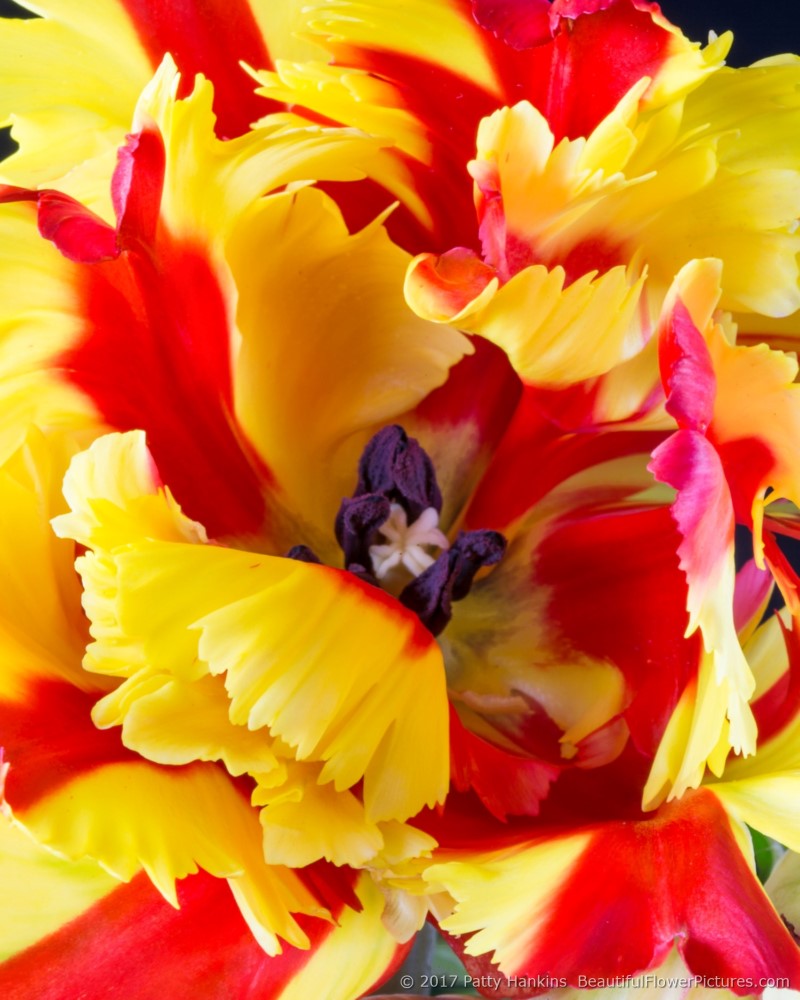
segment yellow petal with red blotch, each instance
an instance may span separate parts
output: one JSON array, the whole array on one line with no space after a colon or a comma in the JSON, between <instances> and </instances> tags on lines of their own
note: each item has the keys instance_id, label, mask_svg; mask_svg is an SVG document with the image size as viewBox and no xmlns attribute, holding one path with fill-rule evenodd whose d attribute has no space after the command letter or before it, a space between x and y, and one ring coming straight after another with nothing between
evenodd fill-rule
<instances>
[{"instance_id":1,"label":"yellow petal with red blotch","mask_svg":"<svg viewBox=\"0 0 800 1000\"><path fill-rule=\"evenodd\" d=\"M288 113L265 118L257 130L225 142L214 136L213 84L199 76L192 92L184 101L174 99L181 78L171 58L167 57L139 100L134 118L135 131L152 119L165 139L166 165L160 215L173 235L218 240L228 234L244 209L264 193L298 181L361 179L383 144L353 129L322 129Z\"/></svg>"},{"instance_id":2,"label":"yellow petal with red blotch","mask_svg":"<svg viewBox=\"0 0 800 1000\"><path fill-rule=\"evenodd\" d=\"M455 0L433 3L429 0L404 0L402 17L397 16L397 9L392 0L314 0L304 6L304 14L308 27L317 35L335 45L340 42L370 50L396 51L412 58L438 64L443 57L442 39L447 38L446 54L449 71L490 89L497 89L496 74L488 59L475 22Z\"/></svg>"},{"instance_id":3,"label":"yellow petal with red blotch","mask_svg":"<svg viewBox=\"0 0 800 1000\"><path fill-rule=\"evenodd\" d=\"M441 653L432 636L394 599L348 574L320 566L203 544L194 526L182 534L199 544L152 540L161 532L174 539L190 525L156 483L153 465L140 433L106 436L75 460L67 489L74 512L56 520L57 531L94 541L98 548L80 559L87 605L96 639L89 650L87 664L95 671L120 674L119 647L131 652L130 674L145 664L193 681L208 672L225 675L231 723L255 729L266 727L293 747L298 758L326 761L322 779L347 789L364 778L364 800L369 820L403 819L443 799L448 784L447 703ZM413 776L407 783L386 777L399 773ZM106 513L113 521L110 529L101 520Z\"/></svg>"},{"instance_id":4,"label":"yellow petal with red blotch","mask_svg":"<svg viewBox=\"0 0 800 1000\"><path fill-rule=\"evenodd\" d=\"M452 300L450 289L439 278L440 262L426 254L413 260L405 282L406 297L412 309L423 318L437 322L445 321L459 328L482 336L504 349L518 373L528 383L559 385L584 380L605 372L636 353L644 345L635 322L645 278L632 279L624 267L616 267L599 276L594 270L565 287L565 274L561 266L550 270L541 265L524 268L499 289L492 280L478 296L455 313L444 317L443 313Z\"/></svg>"},{"instance_id":5,"label":"yellow petal with red blotch","mask_svg":"<svg viewBox=\"0 0 800 1000\"><path fill-rule=\"evenodd\" d=\"M461 942L468 971L498 969L508 977L536 977L546 973L574 984L579 977L624 978L661 964L676 944L690 972L701 979L716 974L734 977L789 977L794 984L800 976L800 955L742 853L740 832L710 790L703 789L667 806L646 819L593 824L576 833L546 832L493 851L460 849L441 853L442 860L423 874L432 891L445 890L455 899L454 912L439 923L447 933L470 936ZM492 907L486 908L487 893L492 895Z\"/></svg>"},{"instance_id":6,"label":"yellow petal with red blotch","mask_svg":"<svg viewBox=\"0 0 800 1000\"><path fill-rule=\"evenodd\" d=\"M478 140L478 156L470 168L475 180L482 243L486 260L505 282L527 264L563 265L570 279L627 264L634 277L648 269L648 295L637 321L644 342L673 277L691 258L720 257L726 270L721 307L782 316L800 307L795 221L800 213L800 150L794 141L771 162L764 153L800 114L797 85L800 80L800 63L761 68L746 82L771 111L763 121L761 115L723 112L724 128L717 125L713 112L716 103L731 104L717 87L706 101L702 84L685 99L690 128L681 116L682 100L653 114L634 87L586 139L563 140L556 146L552 127L527 101L501 110L482 122ZM794 92L791 96L787 73L793 74Z\"/></svg>"},{"instance_id":7,"label":"yellow petal with red blotch","mask_svg":"<svg viewBox=\"0 0 800 1000\"><path fill-rule=\"evenodd\" d=\"M320 545L331 547L330 528L342 497L351 493L359 456L369 436L382 425L393 422L446 380L450 367L473 350L463 334L426 323L410 313L402 297L402 278L408 258L376 223L350 236L334 203L317 190L306 189L267 199L254 206L228 245L227 256L238 282L238 323L243 338L235 373L235 399L238 419L281 485L290 516L311 522L320 535ZM309 543L324 560L326 554L311 539ZM286 549L301 540L286 537Z\"/></svg>"},{"instance_id":8,"label":"yellow petal with red blotch","mask_svg":"<svg viewBox=\"0 0 800 1000\"><path fill-rule=\"evenodd\" d=\"M485 852L464 860L443 860L428 867L423 876L430 893L448 892L455 901L454 912L440 923L443 929L454 934L471 934L465 949L468 955L476 955L491 952L500 969L508 974L524 966L527 951L550 919L552 901L580 861L583 853L592 841L592 833L578 833L532 845L521 845L489 853ZM484 902L490 896L493 904L488 910Z\"/></svg>"},{"instance_id":9,"label":"yellow petal with red blotch","mask_svg":"<svg viewBox=\"0 0 800 1000\"><path fill-rule=\"evenodd\" d=\"M110 218L107 183L114 165L114 149L123 142L138 95L166 53L173 52L189 85L198 71L210 76L216 87L215 107L221 137L239 136L268 109L240 64L243 60L258 68L270 67L275 56L299 59L319 55L319 48L298 37L304 26L300 2L271 3L267 0L210 0L200 8L132 3L128 0L38 0L27 5L43 17L33 21L1 20L0 45L6 57L0 70L0 121L12 123L21 150L2 166L14 182L36 185L53 184L75 196L73 167L92 174L102 161L105 177L98 171L93 208L104 206Z\"/></svg>"},{"instance_id":10,"label":"yellow petal with red blotch","mask_svg":"<svg viewBox=\"0 0 800 1000\"><path fill-rule=\"evenodd\" d=\"M653 807L663 789L664 768L669 760L673 766L681 759L677 771L672 771L670 797L680 796L689 787L698 787L707 760L715 773L721 773L728 746L745 755L755 752L756 728L749 702L756 684L739 642L733 618L735 572L733 542L733 508L719 455L698 430L681 429L655 450L650 467L656 477L679 490L670 511L683 537L678 550L681 570L687 575L689 621L685 633L687 637L699 629L703 637L704 651L696 684L693 680L675 710L674 723L668 725L644 794L645 807Z\"/></svg>"},{"instance_id":11,"label":"yellow petal with red blotch","mask_svg":"<svg viewBox=\"0 0 800 1000\"><path fill-rule=\"evenodd\" d=\"M793 850L800 850L800 726L800 715L794 710L784 716L780 729L766 733L760 741L756 755L745 760L734 760L729 763L721 780L709 782L709 787L733 815ZM793 632L797 625L785 636L776 616L761 626L747 647L757 665L767 650L773 658L773 663L769 664L762 685L773 679L775 662L787 670L787 642L795 643Z\"/></svg>"},{"instance_id":12,"label":"yellow petal with red blotch","mask_svg":"<svg viewBox=\"0 0 800 1000\"><path fill-rule=\"evenodd\" d=\"M312 956L292 977L285 989L275 995L276 1000L308 1000L312 997L324 997L328 1000L349 1000L353 997L365 995L381 983L395 963L399 961L402 953L397 942L384 925L384 897L367 872L359 877L355 891L362 905L360 913L347 907L338 919L335 929L316 948Z\"/></svg>"},{"instance_id":13,"label":"yellow petal with red blotch","mask_svg":"<svg viewBox=\"0 0 800 1000\"><path fill-rule=\"evenodd\" d=\"M664 496L648 497L645 493L652 484L644 456L635 454L589 466L565 477L513 522L495 521L510 542L502 562L455 607L452 621L440 639L445 654L450 690L459 700L513 737L536 704L563 730L560 738L563 757L574 755L577 743L625 710L632 694L626 676L632 664L623 650L628 642L596 642L602 620L615 619L609 634L627 635L634 628L642 628L638 609L625 610L630 599L624 572L619 578L604 571L599 591L586 583L586 566L604 566L611 555L603 548L587 558L588 549L570 539L580 531L587 547L602 538L604 505L616 506L624 497L664 503ZM637 560L634 574L641 574L640 582L655 577L653 567ZM657 556L660 575L674 562L674 552L668 552L669 563ZM554 553L542 560L550 538L561 538ZM502 481L497 488L504 498L516 487ZM525 469L529 453L520 451L515 461ZM563 625L562 607L571 608L570 626ZM596 519L599 535L581 533ZM585 523L579 516L569 525L573 511L587 511ZM488 517L503 517L487 504ZM550 461L557 462L558 449L553 450ZM626 521L622 511L618 511L618 521ZM682 613L680 631L686 626ZM613 597L605 592L613 586Z\"/></svg>"},{"instance_id":14,"label":"yellow petal with red blotch","mask_svg":"<svg viewBox=\"0 0 800 1000\"><path fill-rule=\"evenodd\" d=\"M730 725L726 717L731 702L738 692L732 689L727 679L719 680L715 666L715 658L712 653L704 652L698 670L698 677L687 685L670 717L654 758L642 796L643 809L653 809L666 799L679 798L688 789L701 785L707 764L714 774L721 774L731 746ZM755 725L750 716L748 735L755 740Z\"/></svg>"},{"instance_id":15,"label":"yellow petal with red blotch","mask_svg":"<svg viewBox=\"0 0 800 1000\"><path fill-rule=\"evenodd\" d=\"M92 861L72 862L59 857L44 848L4 816L0 814L0 881L3 887L3 907L0 916L0 934L2 938L1 961L19 952L63 926L117 886L118 881Z\"/></svg>"},{"instance_id":16,"label":"yellow petal with red blotch","mask_svg":"<svg viewBox=\"0 0 800 1000\"><path fill-rule=\"evenodd\" d=\"M280 950L277 937L302 947L307 939L291 915L293 911L320 914L320 906L290 871L264 864L257 815L221 770L210 764L196 764L171 770L142 763L116 763L97 768L49 792L43 799L14 814L39 842L74 860L92 858L117 878L128 881L143 867L166 899L177 905L175 881L201 868L218 877L227 877L249 908L245 915L258 930L259 942L272 954Z\"/></svg>"},{"instance_id":17,"label":"yellow petal with red blotch","mask_svg":"<svg viewBox=\"0 0 800 1000\"><path fill-rule=\"evenodd\" d=\"M0 205L0 400L3 416L0 422L0 462L21 443L29 424L34 423L43 428L90 428L99 424L93 405L67 380L54 363L57 356L72 344L80 329L78 293L73 283L75 267L37 233L35 207L29 204Z\"/></svg>"},{"instance_id":18,"label":"yellow petal with red blotch","mask_svg":"<svg viewBox=\"0 0 800 1000\"><path fill-rule=\"evenodd\" d=\"M443 798L447 785L447 708L441 655L433 639L421 631L414 617L379 592L367 591L342 573L291 561L207 546L149 543L140 547L131 546L114 557L117 585L111 629L88 650L92 670L116 672L119 642L131 641L145 651L143 659L190 680L207 670L225 675L231 724L256 729L267 728L297 748L298 758L327 761L322 778L346 789L364 777L366 810L371 820L407 817ZM81 561L87 595L94 599L95 578L85 572L92 556ZM385 779L398 768L412 778L406 782ZM101 705L118 701L115 691ZM359 620L359 631L353 634L352 621Z\"/></svg>"},{"instance_id":19,"label":"yellow petal with red blotch","mask_svg":"<svg viewBox=\"0 0 800 1000\"><path fill-rule=\"evenodd\" d=\"M101 729L122 725L122 743L147 759L161 764L180 765L196 761L221 761L230 774L264 773L278 766L270 737L262 730L254 732L242 726L233 726L229 721L227 697L222 679L205 675L189 681L144 667L98 702L92 712L92 722Z\"/></svg>"},{"instance_id":20,"label":"yellow petal with red blotch","mask_svg":"<svg viewBox=\"0 0 800 1000\"><path fill-rule=\"evenodd\" d=\"M431 225L431 212L415 186L412 173L401 157L396 155L394 148L418 161L427 162L431 159L430 138L420 121L406 109L396 106L398 96L392 84L366 71L317 62L289 63L278 61L274 72L253 73L262 86L257 92L269 98L316 111L328 120L361 130L384 141L391 141L392 149L379 154L369 168L369 176L381 184L405 205L425 227Z\"/></svg>"},{"instance_id":21,"label":"yellow petal with red blotch","mask_svg":"<svg viewBox=\"0 0 800 1000\"><path fill-rule=\"evenodd\" d=\"M639 100L647 85L647 80L635 86L587 139L563 140L556 145L553 132L545 116L527 101L499 110L481 122L477 138L477 157L468 167L483 197L494 191L501 193L504 222L509 233L531 245L534 257L546 260L551 256L551 241L558 243L562 231L575 224L599 199L624 186L625 178L621 172L637 145L629 124L635 117Z\"/></svg>"},{"instance_id":22,"label":"yellow petal with red blotch","mask_svg":"<svg viewBox=\"0 0 800 1000\"><path fill-rule=\"evenodd\" d=\"M482 27L469 6L450 0L404 0L402 19L397 17L391 0L313 0L303 6L307 26L335 56L340 66L353 51L388 53L438 68L443 65L456 78L472 81L497 98L520 89L520 83L512 77L515 87L503 78L503 55L517 49L531 49L531 40L525 36L525 15L520 9L519 24L510 27L509 36L503 38L509 47L498 45L493 48L490 33L499 39L504 32ZM696 86L709 74L718 69L731 43L730 32L716 39L704 50L689 41L657 11L652 19L671 36L656 66L657 71L648 94L648 103L657 106ZM537 42L549 42L547 28ZM441 38L448 38L447 47L442 49ZM514 37L516 28L520 28L520 40Z\"/></svg>"}]
</instances>

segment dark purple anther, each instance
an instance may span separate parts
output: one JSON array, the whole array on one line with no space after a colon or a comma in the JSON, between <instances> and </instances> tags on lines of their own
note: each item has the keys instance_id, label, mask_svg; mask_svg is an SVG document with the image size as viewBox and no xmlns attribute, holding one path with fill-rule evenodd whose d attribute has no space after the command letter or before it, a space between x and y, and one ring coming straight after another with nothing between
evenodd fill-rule
<instances>
[{"instance_id":1,"label":"dark purple anther","mask_svg":"<svg viewBox=\"0 0 800 1000\"><path fill-rule=\"evenodd\" d=\"M335 532L338 543L343 548L345 567L349 569L355 564L365 567L372 567L368 549L376 533L389 517L391 505L389 500L384 496L376 493L368 493L343 500L335 521Z\"/></svg>"},{"instance_id":2,"label":"dark purple anther","mask_svg":"<svg viewBox=\"0 0 800 1000\"><path fill-rule=\"evenodd\" d=\"M413 524L425 509L432 507L441 512L442 499L431 460L416 440L408 437L402 427L393 425L384 428L372 437L366 446L359 462L357 485L353 497L343 500L335 521L336 538L343 550L345 567L349 569L352 564L372 568L369 547L379 541L378 531L389 517L392 503L399 504L406 511L407 523Z\"/></svg>"},{"instance_id":3,"label":"dark purple anther","mask_svg":"<svg viewBox=\"0 0 800 1000\"><path fill-rule=\"evenodd\" d=\"M376 433L366 446L359 463L359 478L354 497L358 497L364 494L381 494L406 509L409 524L417 520L425 509L432 507L440 514L442 506L442 497L431 460L416 439L409 438L403 428L397 425L391 425Z\"/></svg>"},{"instance_id":4,"label":"dark purple anther","mask_svg":"<svg viewBox=\"0 0 800 1000\"><path fill-rule=\"evenodd\" d=\"M434 636L440 634L452 617L452 601L459 600L466 596L479 569L499 562L505 552L506 541L500 533L488 530L460 532L453 545L446 551L441 553L434 563L403 589L399 599L404 605L417 614L422 622Z\"/></svg>"}]
</instances>

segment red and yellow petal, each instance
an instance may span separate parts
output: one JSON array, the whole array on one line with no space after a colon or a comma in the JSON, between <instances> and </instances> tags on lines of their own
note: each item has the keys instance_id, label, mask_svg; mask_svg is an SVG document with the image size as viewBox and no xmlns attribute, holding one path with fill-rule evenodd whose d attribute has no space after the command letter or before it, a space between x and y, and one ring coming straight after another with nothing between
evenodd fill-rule
<instances>
[{"instance_id":1,"label":"red and yellow petal","mask_svg":"<svg viewBox=\"0 0 800 1000\"><path fill-rule=\"evenodd\" d=\"M759 746L754 758L729 761L722 778L709 782L709 786L733 816L796 851L800 848L800 838L797 833L800 795L800 740L800 650L796 620L788 627L778 616L764 623L748 643L747 651L760 682L752 710L759 724Z\"/></svg>"},{"instance_id":2,"label":"red and yellow petal","mask_svg":"<svg viewBox=\"0 0 800 1000\"><path fill-rule=\"evenodd\" d=\"M681 297L677 297L662 319L659 351L668 412L675 417L680 429L655 450L649 467L656 478L678 490L671 512L683 539L677 553L688 584L688 636L698 629L703 637L704 653L697 680L684 694L660 746L643 797L651 805L666 793L673 797L700 783L706 763L719 775L730 746L738 753L749 754L755 752L756 728L749 702L756 684L741 647L734 619L734 507L724 461L705 433L714 418L716 390L713 362L702 336ZM718 270L713 262L695 262L682 271L675 284L705 318L706 329L718 296Z\"/></svg>"},{"instance_id":3,"label":"red and yellow petal","mask_svg":"<svg viewBox=\"0 0 800 1000\"><path fill-rule=\"evenodd\" d=\"M71 862L42 847L27 833L4 816L0 816L0 874L4 889L4 907L6 919L2 920L3 942L0 958L4 961L67 924L120 884L93 861Z\"/></svg>"},{"instance_id":4,"label":"red and yellow petal","mask_svg":"<svg viewBox=\"0 0 800 1000\"><path fill-rule=\"evenodd\" d=\"M304 938L291 914L299 912L324 913L324 908L291 871L265 865L258 816L223 772L209 763L178 768L162 767L144 761L122 745L114 732L95 729L90 714L95 699L64 683L41 681L29 684L26 700L0 703L5 752L8 763L4 802L16 818L38 841L72 860L92 859L121 880L130 880L142 867L166 898L175 902L174 881L201 868L220 877L229 877L261 946L273 953L280 950L279 937L303 947Z\"/></svg>"},{"instance_id":5,"label":"red and yellow petal","mask_svg":"<svg viewBox=\"0 0 800 1000\"><path fill-rule=\"evenodd\" d=\"M548 118L558 138L588 135L634 84L647 77L651 82L647 97L653 107L692 88L720 64L729 39L702 54L652 7L624 0L594 8L553 11L549 21L540 4L531 6L473 4L466 0L420 0L405 7L403 19L395 17L393 7L382 0L359 3L342 0L308 5L303 12L310 30L333 56L335 68L278 64L274 73L260 74L264 94L307 108L312 115L361 127L366 121L359 94L368 87L375 105L369 109L370 128L394 140L400 172L410 171L430 221L411 202L408 207L427 225L434 250L474 243L468 224L471 196L464 168L471 158L478 123L499 106L527 99ZM399 217L389 223L400 244L422 250L419 231ZM448 37L446 61L442 59L441 37ZM365 74L382 81L378 89ZM346 213L352 207L345 192ZM443 178L448 188L442 198Z\"/></svg>"},{"instance_id":6,"label":"red and yellow petal","mask_svg":"<svg viewBox=\"0 0 800 1000\"><path fill-rule=\"evenodd\" d=\"M166 60L139 103L134 133L122 151L112 186L117 219L116 229L59 192L6 190L5 197L37 199L40 229L75 263L54 268L52 298L65 315L42 340L49 349L36 358L35 376L54 382L53 408L62 408L68 390L85 398L85 407L114 427L148 429L160 465L181 498L187 497L214 535L258 532L267 518L263 492L272 478L234 418L234 366L240 343L235 313L235 287L246 285L252 258L243 261L241 273L231 274L225 245L235 227L240 234L251 203L266 191L318 177L347 178L362 176L359 150L372 157L379 144L354 133L305 127L286 116L254 133L223 143L213 135L212 87L201 81L186 100L174 100L178 78L173 65ZM272 219L285 219L287 199L279 196ZM267 272L262 292L269 295L281 279ZM405 327L401 318L392 345L397 353ZM41 249L43 275L52 252L45 243ZM318 216L329 217L333 209L314 203ZM268 262L285 276L288 260ZM285 337L294 334L291 314L283 324ZM442 371L435 376L443 381L449 356L445 347ZM11 327L28 332L14 313ZM33 311L37 330L47 318ZM20 291L12 301L25 306ZM393 257L394 268L405 263Z\"/></svg>"},{"instance_id":7,"label":"red and yellow petal","mask_svg":"<svg viewBox=\"0 0 800 1000\"><path fill-rule=\"evenodd\" d=\"M459 935L470 970L521 978L546 974L578 986L579 976L624 977L661 965L675 942L689 970L697 976L753 979L786 976L795 989L800 982L800 957L792 939L758 883L740 849L738 835L716 797L709 790L689 794L644 821L602 825L525 842L470 857L466 851L445 855L424 874L430 890L449 892L455 902L453 913L440 922L450 935ZM485 907L487 889L492 892L493 907ZM742 986L733 988L741 994L751 992ZM501 984L496 995L506 995Z\"/></svg>"},{"instance_id":8,"label":"red and yellow petal","mask_svg":"<svg viewBox=\"0 0 800 1000\"><path fill-rule=\"evenodd\" d=\"M288 947L279 956L268 957L253 939L225 883L200 872L178 884L178 910L167 905L143 875L103 895L76 916L0 966L0 987L10 1000L22 1000L35 996L41 1000L55 1000L72 993L94 1000L107 996L110 989L132 1000L149 1000L155 985L180 997L197 991L199 983L209 1000L295 1000L324 993L333 1000L345 1000L368 992L390 974L406 952L380 924L384 898L365 874L356 887L361 912L346 908L335 913L336 923L309 917L300 919L310 947L303 949ZM341 968L341 975L330 976L333 968ZM368 958L363 946L369 940Z\"/></svg>"},{"instance_id":9,"label":"red and yellow petal","mask_svg":"<svg viewBox=\"0 0 800 1000\"><path fill-rule=\"evenodd\" d=\"M106 3L54 2L44 0L31 5L43 17L30 21L4 19L0 25L3 52L7 55L0 73L0 121L12 124L21 150L2 165L5 177L13 182L40 185L59 181L59 187L78 197L89 197L93 207L110 207L102 189L114 167L114 149L123 142L138 95L166 54L172 55L183 77L181 97L190 91L196 74L203 74L215 87L214 109L217 132L223 138L238 137L275 105L254 94L255 85L242 67L243 62L262 70L272 67L275 58L306 58L320 51L297 37L303 26L300 3L273 4L262 0L205 3L201 5L155 5L137 0L112 0ZM53 103L53 94L60 95L57 108Z\"/></svg>"}]
</instances>

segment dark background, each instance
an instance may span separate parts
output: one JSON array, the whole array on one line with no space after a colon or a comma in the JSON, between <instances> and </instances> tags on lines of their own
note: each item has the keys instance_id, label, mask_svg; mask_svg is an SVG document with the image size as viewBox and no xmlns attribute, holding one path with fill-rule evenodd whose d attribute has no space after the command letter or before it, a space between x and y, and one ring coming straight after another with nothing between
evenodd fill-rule
<instances>
[{"instance_id":1,"label":"dark background","mask_svg":"<svg viewBox=\"0 0 800 1000\"><path fill-rule=\"evenodd\" d=\"M764 0L746 3L741 0L666 0L660 5L665 15L693 40L706 42L710 28L720 34L729 28L735 35L734 46L727 62L734 66L742 66L769 55L789 51L800 52L800 0ZM10 0L0 0L0 16L31 16ZM7 138L7 130L0 130L0 158L10 150ZM154 3L169 3L173 0L150 0ZM270 0L278 4L282 0Z\"/></svg>"}]
</instances>

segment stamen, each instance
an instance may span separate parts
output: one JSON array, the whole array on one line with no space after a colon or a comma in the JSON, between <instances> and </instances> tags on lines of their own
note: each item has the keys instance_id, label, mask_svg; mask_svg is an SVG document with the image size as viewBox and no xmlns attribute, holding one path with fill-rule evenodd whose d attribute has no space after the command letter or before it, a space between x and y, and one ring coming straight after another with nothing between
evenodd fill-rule
<instances>
[{"instance_id":1,"label":"stamen","mask_svg":"<svg viewBox=\"0 0 800 1000\"><path fill-rule=\"evenodd\" d=\"M417 440L408 437L402 427L394 425L381 429L367 444L359 462L357 483L353 496L342 500L335 522L336 537L343 551L345 569L372 585L381 586L397 596L400 602L415 613L433 635L439 635L452 617L452 602L465 598L479 569L496 564L502 558L506 543L502 535L493 531L460 532L452 546L439 527L442 498L432 461ZM405 585L404 571L415 578ZM430 549L439 549L437 556ZM298 553L295 558L307 557Z\"/></svg>"},{"instance_id":2,"label":"stamen","mask_svg":"<svg viewBox=\"0 0 800 1000\"><path fill-rule=\"evenodd\" d=\"M505 538L498 532L487 530L460 532L449 551L442 552L434 562L402 591L399 598L404 605L414 611L433 635L440 634L452 617L452 602L463 599L469 592L474 577L481 568L498 563L504 554L506 546Z\"/></svg>"},{"instance_id":3,"label":"stamen","mask_svg":"<svg viewBox=\"0 0 800 1000\"><path fill-rule=\"evenodd\" d=\"M424 549L432 545L445 550L449 547L448 539L438 528L439 515L435 507L427 507L413 523L409 526L406 510L396 502L390 506L390 518L378 529L389 543L369 546L369 553L376 576L379 580L385 579L391 570L401 565L416 577L433 564L436 559Z\"/></svg>"}]
</instances>

